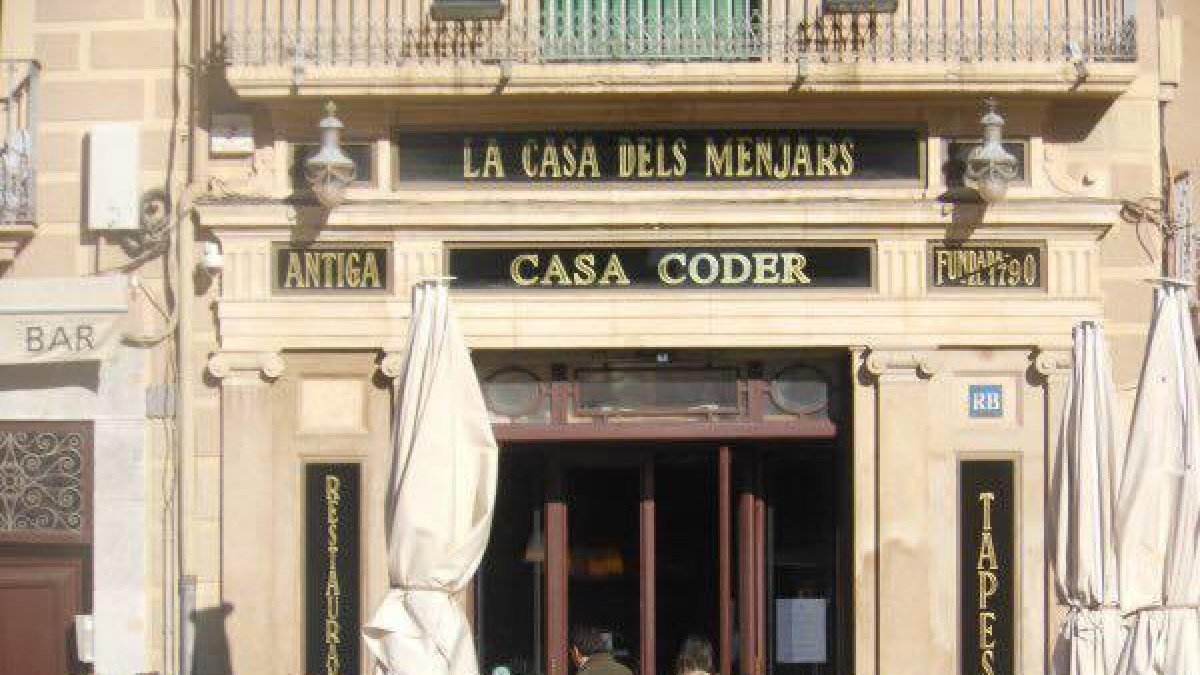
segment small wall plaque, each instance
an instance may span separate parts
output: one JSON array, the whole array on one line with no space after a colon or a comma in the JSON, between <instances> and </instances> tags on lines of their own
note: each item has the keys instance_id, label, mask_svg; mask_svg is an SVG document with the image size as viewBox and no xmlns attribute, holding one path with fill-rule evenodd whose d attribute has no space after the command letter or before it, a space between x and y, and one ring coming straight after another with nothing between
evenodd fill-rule
<instances>
[{"instance_id":1,"label":"small wall plaque","mask_svg":"<svg viewBox=\"0 0 1200 675\"><path fill-rule=\"evenodd\" d=\"M239 156L252 154L255 150L253 115L240 113L213 113L210 131L210 154L217 156Z\"/></svg>"},{"instance_id":2,"label":"small wall plaque","mask_svg":"<svg viewBox=\"0 0 1200 675\"><path fill-rule=\"evenodd\" d=\"M968 386L968 415L972 418L1002 418L1004 410L1003 387L998 384L973 384Z\"/></svg>"},{"instance_id":3,"label":"small wall plaque","mask_svg":"<svg viewBox=\"0 0 1200 675\"><path fill-rule=\"evenodd\" d=\"M390 256L391 250L387 244L348 244L323 243L307 246L276 245L273 254L273 269L274 290L279 293L381 293L389 289Z\"/></svg>"},{"instance_id":4,"label":"small wall plaque","mask_svg":"<svg viewBox=\"0 0 1200 675\"><path fill-rule=\"evenodd\" d=\"M940 242L930 246L929 265L929 285L935 288L1024 289L1040 289L1044 287L1044 275L1042 247L1036 244L1015 245L986 242L968 242L958 243Z\"/></svg>"}]
</instances>

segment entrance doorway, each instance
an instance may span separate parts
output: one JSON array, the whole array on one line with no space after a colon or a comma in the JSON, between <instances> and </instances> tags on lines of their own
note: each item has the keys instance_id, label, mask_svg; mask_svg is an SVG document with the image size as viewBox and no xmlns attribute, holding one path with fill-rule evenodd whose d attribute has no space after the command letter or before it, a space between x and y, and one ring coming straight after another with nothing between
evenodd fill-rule
<instances>
[{"instance_id":1,"label":"entrance doorway","mask_svg":"<svg viewBox=\"0 0 1200 675\"><path fill-rule=\"evenodd\" d=\"M703 637L714 646L714 670L725 675L831 675L848 672L848 626L849 462L836 439L798 439L783 441L568 442L507 444L502 452L493 536L476 584L475 616L484 673L520 675L568 675L574 670L566 661L568 628L579 623L597 627L609 638L615 657L638 675L672 675L677 651L688 636Z\"/></svg>"},{"instance_id":2,"label":"entrance doorway","mask_svg":"<svg viewBox=\"0 0 1200 675\"><path fill-rule=\"evenodd\" d=\"M89 594L90 578L92 424L79 422L0 422L0 675L73 675L87 671L76 659L74 615L90 613Z\"/></svg>"}]
</instances>

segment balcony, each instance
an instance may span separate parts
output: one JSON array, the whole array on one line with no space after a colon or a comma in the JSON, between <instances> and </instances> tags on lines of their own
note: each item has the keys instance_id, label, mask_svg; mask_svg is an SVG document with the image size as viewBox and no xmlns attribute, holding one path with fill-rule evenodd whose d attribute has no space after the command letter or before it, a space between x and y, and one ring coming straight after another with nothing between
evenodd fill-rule
<instances>
[{"instance_id":1,"label":"balcony","mask_svg":"<svg viewBox=\"0 0 1200 675\"><path fill-rule=\"evenodd\" d=\"M529 93L698 92L892 91L999 92L1007 91L1117 95L1133 80L1137 55L1134 19L1121 0L900 0L896 11L885 13L828 13L822 0L510 0L497 20L438 21L431 18L431 0L298 0L285 6L253 0L225 0L222 45L230 82L242 96Z\"/></svg>"},{"instance_id":2,"label":"balcony","mask_svg":"<svg viewBox=\"0 0 1200 675\"><path fill-rule=\"evenodd\" d=\"M3 116L3 129L0 135L0 265L12 259L17 245L31 234L35 219L35 177L36 99L39 63L28 59L0 59L0 80L2 84L0 106Z\"/></svg>"}]
</instances>

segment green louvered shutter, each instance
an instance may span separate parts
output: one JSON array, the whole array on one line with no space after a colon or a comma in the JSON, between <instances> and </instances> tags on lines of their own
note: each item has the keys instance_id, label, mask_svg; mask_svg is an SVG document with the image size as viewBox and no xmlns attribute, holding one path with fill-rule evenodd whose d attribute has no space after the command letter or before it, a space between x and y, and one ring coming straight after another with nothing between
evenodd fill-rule
<instances>
[{"instance_id":1,"label":"green louvered shutter","mask_svg":"<svg viewBox=\"0 0 1200 675\"><path fill-rule=\"evenodd\" d=\"M544 55L551 59L574 60L606 60L750 59L761 53L757 0L543 0L542 10Z\"/></svg>"}]
</instances>

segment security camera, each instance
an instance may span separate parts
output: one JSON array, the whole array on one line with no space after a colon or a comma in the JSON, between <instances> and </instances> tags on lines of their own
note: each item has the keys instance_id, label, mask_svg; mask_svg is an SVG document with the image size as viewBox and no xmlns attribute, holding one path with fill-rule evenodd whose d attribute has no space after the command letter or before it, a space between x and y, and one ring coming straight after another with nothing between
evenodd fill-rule
<instances>
[{"instance_id":1,"label":"security camera","mask_svg":"<svg viewBox=\"0 0 1200 675\"><path fill-rule=\"evenodd\" d=\"M201 268L211 276L219 275L222 270L224 263L223 256L218 243L213 241L203 242L199 264Z\"/></svg>"},{"instance_id":2,"label":"security camera","mask_svg":"<svg viewBox=\"0 0 1200 675\"><path fill-rule=\"evenodd\" d=\"M1077 42L1071 41L1066 44L1065 50L1067 60L1074 68L1077 81L1082 81L1086 79L1089 73L1082 49Z\"/></svg>"}]
</instances>

